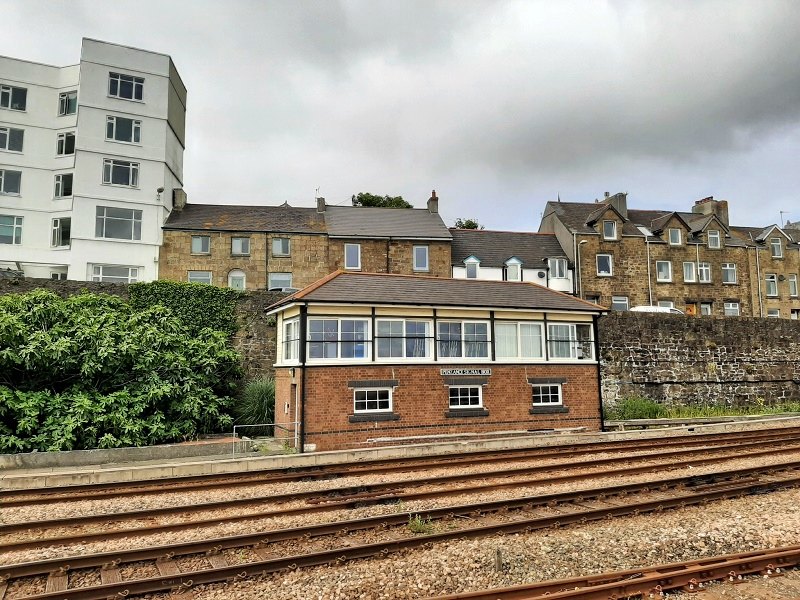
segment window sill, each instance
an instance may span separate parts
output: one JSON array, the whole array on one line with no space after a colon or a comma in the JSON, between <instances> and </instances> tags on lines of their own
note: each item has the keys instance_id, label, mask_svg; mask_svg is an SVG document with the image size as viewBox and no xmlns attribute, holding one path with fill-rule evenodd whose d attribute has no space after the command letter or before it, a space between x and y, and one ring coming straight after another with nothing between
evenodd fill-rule
<instances>
[{"instance_id":1,"label":"window sill","mask_svg":"<svg viewBox=\"0 0 800 600\"><path fill-rule=\"evenodd\" d=\"M393 421L400 420L400 416L392 412L381 413L377 412L378 413L364 414L359 414L349 415L348 419L350 423L372 422L389 421Z\"/></svg>"},{"instance_id":2,"label":"window sill","mask_svg":"<svg viewBox=\"0 0 800 600\"><path fill-rule=\"evenodd\" d=\"M231 253L231 257L235 258L242 257L249 257L251 256L248 252L247 254L241 253Z\"/></svg>"},{"instance_id":3,"label":"window sill","mask_svg":"<svg viewBox=\"0 0 800 600\"><path fill-rule=\"evenodd\" d=\"M292 256L289 254L271 254L272 258L289 258Z\"/></svg>"},{"instance_id":4,"label":"window sill","mask_svg":"<svg viewBox=\"0 0 800 600\"><path fill-rule=\"evenodd\" d=\"M103 182L102 185L112 187L118 188L137 189L141 189L137 186L136 186L125 184L115 184L107 182Z\"/></svg>"},{"instance_id":5,"label":"window sill","mask_svg":"<svg viewBox=\"0 0 800 600\"><path fill-rule=\"evenodd\" d=\"M109 94L108 93L107 98L116 99L125 101L129 101L141 104L145 104L145 102L146 101L133 98L126 98Z\"/></svg>"},{"instance_id":6,"label":"window sill","mask_svg":"<svg viewBox=\"0 0 800 600\"><path fill-rule=\"evenodd\" d=\"M484 408L453 408L444 413L446 418L458 418L481 417L489 417L489 411Z\"/></svg>"},{"instance_id":7,"label":"window sill","mask_svg":"<svg viewBox=\"0 0 800 600\"><path fill-rule=\"evenodd\" d=\"M560 414L569 413L569 408L562 406L534 406L529 410L529 414L533 415L538 414Z\"/></svg>"},{"instance_id":8,"label":"window sill","mask_svg":"<svg viewBox=\"0 0 800 600\"><path fill-rule=\"evenodd\" d=\"M143 144L140 142L128 141L122 140L118 140L111 138L105 138L106 143L107 142L116 143L125 145L139 147L143 147Z\"/></svg>"},{"instance_id":9,"label":"window sill","mask_svg":"<svg viewBox=\"0 0 800 600\"><path fill-rule=\"evenodd\" d=\"M190 256L209 256L212 254L209 252L205 253L190 253Z\"/></svg>"},{"instance_id":10,"label":"window sill","mask_svg":"<svg viewBox=\"0 0 800 600\"><path fill-rule=\"evenodd\" d=\"M0 196L17 197L21 197L21 193L8 192L0 191Z\"/></svg>"}]
</instances>

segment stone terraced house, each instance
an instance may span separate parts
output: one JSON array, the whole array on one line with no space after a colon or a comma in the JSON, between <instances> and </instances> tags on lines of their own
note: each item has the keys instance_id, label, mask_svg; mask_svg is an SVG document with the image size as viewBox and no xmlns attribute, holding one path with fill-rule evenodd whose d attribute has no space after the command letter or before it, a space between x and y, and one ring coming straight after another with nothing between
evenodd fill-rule
<instances>
[{"instance_id":1,"label":"stone terraced house","mask_svg":"<svg viewBox=\"0 0 800 600\"><path fill-rule=\"evenodd\" d=\"M494 281L344 272L340 270L273 305L267 312L277 317L276 404L276 435L307 449L326 450L424 441L453 435L484 435L578 427L599 430L601 418L597 340L597 319L604 308L536 284Z\"/></svg>"},{"instance_id":2,"label":"stone terraced house","mask_svg":"<svg viewBox=\"0 0 800 600\"><path fill-rule=\"evenodd\" d=\"M618 310L626 310L637 305L655 305L678 308L690 315L760 316L799 319L798 276L800 272L800 226L791 224L755 228L729 225L728 202L706 198L695 203L691 212L628 209L626 194L619 193L594 203L548 202L538 231L555 234L569 259L576 265L575 292L579 297Z\"/></svg>"}]
</instances>

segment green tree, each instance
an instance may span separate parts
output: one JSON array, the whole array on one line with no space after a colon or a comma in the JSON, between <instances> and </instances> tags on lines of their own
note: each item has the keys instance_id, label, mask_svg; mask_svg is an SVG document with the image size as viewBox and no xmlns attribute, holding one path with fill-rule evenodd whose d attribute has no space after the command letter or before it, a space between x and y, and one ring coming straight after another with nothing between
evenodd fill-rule
<instances>
[{"instance_id":1,"label":"green tree","mask_svg":"<svg viewBox=\"0 0 800 600\"><path fill-rule=\"evenodd\" d=\"M476 219L468 218L465 219L459 218L455 220L455 227L459 229L478 229L483 230L484 226L479 223Z\"/></svg>"},{"instance_id":2,"label":"green tree","mask_svg":"<svg viewBox=\"0 0 800 600\"><path fill-rule=\"evenodd\" d=\"M361 192L352 196L352 202L353 206L388 208L414 208L411 204L407 202L400 196L393 197L389 196L380 196L368 193Z\"/></svg>"}]
</instances>

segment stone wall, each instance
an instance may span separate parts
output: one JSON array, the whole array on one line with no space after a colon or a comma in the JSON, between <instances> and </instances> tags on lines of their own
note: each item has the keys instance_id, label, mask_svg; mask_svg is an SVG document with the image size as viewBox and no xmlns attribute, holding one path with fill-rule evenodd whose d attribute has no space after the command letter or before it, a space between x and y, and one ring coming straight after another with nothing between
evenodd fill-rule
<instances>
[{"instance_id":1,"label":"stone wall","mask_svg":"<svg viewBox=\"0 0 800 600\"><path fill-rule=\"evenodd\" d=\"M783 319L693 317L653 313L612 313L600 318L599 329L603 398L607 405L629 396L643 396L666 404L739 405L762 402L769 404L800 400L800 321Z\"/></svg>"}]
</instances>

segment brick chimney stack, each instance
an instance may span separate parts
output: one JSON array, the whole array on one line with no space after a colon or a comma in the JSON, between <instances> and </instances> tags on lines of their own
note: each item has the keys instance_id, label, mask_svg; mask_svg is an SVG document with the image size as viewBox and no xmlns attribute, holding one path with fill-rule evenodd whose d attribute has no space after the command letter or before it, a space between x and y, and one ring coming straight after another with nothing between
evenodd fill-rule
<instances>
[{"instance_id":1,"label":"brick chimney stack","mask_svg":"<svg viewBox=\"0 0 800 600\"><path fill-rule=\"evenodd\" d=\"M186 205L188 200L187 195L184 189L180 188L174 188L172 196L173 204L173 210L177 211L181 211Z\"/></svg>"},{"instance_id":2,"label":"brick chimney stack","mask_svg":"<svg viewBox=\"0 0 800 600\"><path fill-rule=\"evenodd\" d=\"M438 199L435 190L432 190L431 196L427 202L427 207L430 213L434 214L438 213Z\"/></svg>"},{"instance_id":3,"label":"brick chimney stack","mask_svg":"<svg viewBox=\"0 0 800 600\"><path fill-rule=\"evenodd\" d=\"M696 214L708 215L713 214L727 227L729 226L729 215L728 202L723 200L714 200L713 196L710 196L697 201L692 208L692 212Z\"/></svg>"},{"instance_id":4,"label":"brick chimney stack","mask_svg":"<svg viewBox=\"0 0 800 600\"><path fill-rule=\"evenodd\" d=\"M325 198L323 197L318 197L316 198L317 206L317 213L321 213L325 212L326 208Z\"/></svg>"}]
</instances>

